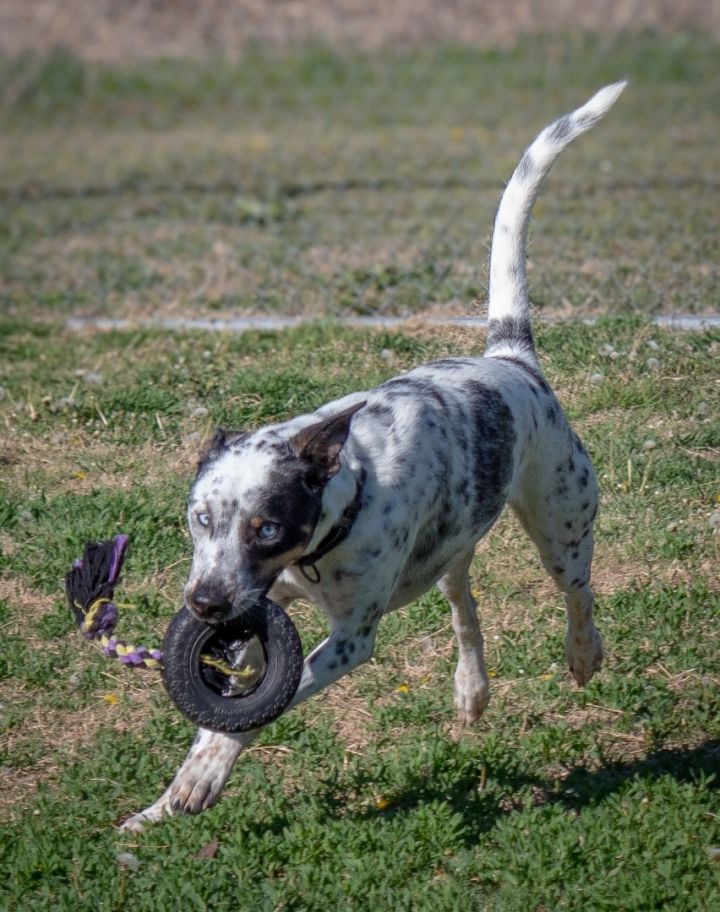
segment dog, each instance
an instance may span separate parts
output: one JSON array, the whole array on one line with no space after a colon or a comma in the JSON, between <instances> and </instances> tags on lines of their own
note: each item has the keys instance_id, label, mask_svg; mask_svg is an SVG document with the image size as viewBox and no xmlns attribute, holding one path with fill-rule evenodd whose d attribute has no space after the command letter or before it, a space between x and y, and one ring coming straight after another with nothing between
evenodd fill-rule
<instances>
[{"instance_id":1,"label":"dog","mask_svg":"<svg viewBox=\"0 0 720 912\"><path fill-rule=\"evenodd\" d=\"M626 83L602 88L583 106L546 127L522 156L500 200L492 239L486 352L482 358L449 357L424 365L368 391L352 393L309 414L251 432L219 431L202 456L188 502L188 520L194 551L184 598L196 617L210 622L235 618L262 592L283 606L300 596L314 603L327 617L331 633L306 659L293 707L371 658L377 627L384 614L412 602L436 583L449 602L459 657L454 678L455 705L462 724L471 724L481 716L489 697L481 631L468 573L476 545L509 503L537 548L544 567L564 595L567 609L566 657L577 685L585 685L602 665L602 641L594 625L590 577L598 488L591 460L542 374L533 341L526 277L527 233L532 207L544 179L560 152L601 118L617 100ZM200 812L216 802L238 756L260 732L226 734L200 729L172 784L155 803L123 824L132 831L167 814Z\"/></svg>"}]
</instances>

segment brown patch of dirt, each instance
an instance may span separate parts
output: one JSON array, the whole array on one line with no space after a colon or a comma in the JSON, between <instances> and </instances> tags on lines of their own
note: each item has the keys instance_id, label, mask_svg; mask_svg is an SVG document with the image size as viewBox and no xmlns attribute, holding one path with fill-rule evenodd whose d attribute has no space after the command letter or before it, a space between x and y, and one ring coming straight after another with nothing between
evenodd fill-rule
<instances>
[{"instance_id":1,"label":"brown patch of dirt","mask_svg":"<svg viewBox=\"0 0 720 912\"><path fill-rule=\"evenodd\" d=\"M588 704L584 706L573 706L568 710L560 713L544 712L543 718L556 722L560 722L572 728L579 729L585 728L591 725L599 725L612 726L624 715L624 711L595 704Z\"/></svg>"},{"instance_id":2,"label":"brown patch of dirt","mask_svg":"<svg viewBox=\"0 0 720 912\"><path fill-rule=\"evenodd\" d=\"M18 635L22 633L26 637L26 629L20 629L20 618L26 616L31 617L34 621L51 611L55 603L55 597L33 591L16 579L0 579L0 599L12 604L17 610L15 616L17 626L14 628L8 625L4 627L5 633L11 635Z\"/></svg>"},{"instance_id":3,"label":"brown patch of dirt","mask_svg":"<svg viewBox=\"0 0 720 912\"><path fill-rule=\"evenodd\" d=\"M435 305L424 310L422 314L402 320L402 333L422 339L437 341L440 336L448 347L452 349L452 353L457 356L478 356L484 349L487 332L486 328L480 326L444 325L440 326L427 323L427 316L440 318L453 317L485 316L485 310L465 302L454 302L444 305Z\"/></svg>"},{"instance_id":4,"label":"brown patch of dirt","mask_svg":"<svg viewBox=\"0 0 720 912\"><path fill-rule=\"evenodd\" d=\"M660 677L665 679L669 690L676 692L681 692L690 684L700 683L704 686L716 688L720 687L720 677L706 674L699 674L692 668L676 672L669 671L663 663L658 661L645 668L642 674L652 677Z\"/></svg>"},{"instance_id":5,"label":"brown patch of dirt","mask_svg":"<svg viewBox=\"0 0 720 912\"><path fill-rule=\"evenodd\" d=\"M511 44L520 35L568 31L569 23L576 32L660 31L667 32L689 29L720 35L720 6L702 0L688 0L680 4L665 0L598 0L580 5L569 0L458 0L440 5L434 0L397 0L393 3L370 0L209 0L199 4L188 0L132 0L120 5L108 0L5 0L0 8L0 53L13 57L29 49L45 53L62 46L87 59L114 62L161 57L198 57L216 53L234 55L250 44L267 44L279 47L312 42L338 47L371 51L384 47L402 48L451 42L483 47Z\"/></svg>"},{"instance_id":6,"label":"brown patch of dirt","mask_svg":"<svg viewBox=\"0 0 720 912\"><path fill-rule=\"evenodd\" d=\"M356 682L350 676L346 676L325 691L322 701L322 707L330 711L333 717L330 727L344 747L346 753L361 755L367 746L375 737L372 714L368 711L366 699L358 695Z\"/></svg>"},{"instance_id":7,"label":"brown patch of dirt","mask_svg":"<svg viewBox=\"0 0 720 912\"><path fill-rule=\"evenodd\" d=\"M42 489L51 494L57 492L83 494L99 488L131 488L140 481L144 486L156 484L174 475L192 476L202 441L211 431L199 422L188 421L188 430L196 429L198 437L189 437L179 446L148 443L140 447L126 447L116 443L108 444L73 430L58 441L49 441L43 437L16 436L11 440L0 437L0 458L4 463L5 478L18 489L27 488L26 479L28 474L39 473L42 478Z\"/></svg>"},{"instance_id":8,"label":"brown patch of dirt","mask_svg":"<svg viewBox=\"0 0 720 912\"><path fill-rule=\"evenodd\" d=\"M371 242L354 244L346 248L340 248L324 245L311 247L301 254L301 261L307 270L317 276L329 279L344 271L377 270L390 266L399 270L409 269L422 258L423 249L416 244L393 247L376 245Z\"/></svg>"}]
</instances>

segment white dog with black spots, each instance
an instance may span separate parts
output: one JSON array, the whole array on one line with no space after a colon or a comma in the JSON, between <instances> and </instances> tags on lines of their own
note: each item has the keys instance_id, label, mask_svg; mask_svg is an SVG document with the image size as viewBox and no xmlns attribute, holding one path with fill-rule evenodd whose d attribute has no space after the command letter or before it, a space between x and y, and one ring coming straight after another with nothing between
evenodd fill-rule
<instances>
[{"instance_id":1,"label":"white dog with black spots","mask_svg":"<svg viewBox=\"0 0 720 912\"><path fill-rule=\"evenodd\" d=\"M461 723L471 724L481 716L489 697L482 636L468 574L475 547L509 503L539 551L542 563L565 597L567 609L566 656L577 684L585 685L602 664L602 642L593 622L593 597L590 580L598 486L590 459L541 373L532 336L526 276L527 233L533 202L556 157L570 142L593 126L613 106L625 83L605 87L579 109L546 127L523 155L503 195L496 218L491 251L487 346L483 358L453 357L423 365L372 390L353 393L310 414L249 433L219 431L202 459L189 499L188 519L195 552L185 591L186 604L200 619L223 620L239 615L261 592L285 607L297 596L313 602L328 619L330 634L307 658L293 705L300 703L371 657L380 618L438 585L450 604L459 653L454 682L455 704ZM201 812L216 802L238 757L260 732L228 734L201 729L170 786L155 803L123 824L133 830L166 814ZM333 533L344 522L343 535Z\"/></svg>"}]
</instances>

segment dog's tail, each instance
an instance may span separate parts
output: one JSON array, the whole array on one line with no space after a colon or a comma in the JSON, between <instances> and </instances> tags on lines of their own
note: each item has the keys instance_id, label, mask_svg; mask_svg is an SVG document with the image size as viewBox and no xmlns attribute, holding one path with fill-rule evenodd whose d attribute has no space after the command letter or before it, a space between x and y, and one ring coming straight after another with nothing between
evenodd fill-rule
<instances>
[{"instance_id":1,"label":"dog's tail","mask_svg":"<svg viewBox=\"0 0 720 912\"><path fill-rule=\"evenodd\" d=\"M526 266L527 231L532 209L542 183L558 155L578 136L589 130L613 105L625 87L626 82L619 82L601 89L583 106L546 127L525 152L515 170L502 196L496 216L491 248L487 346L485 355L522 357L536 365L537 361L532 333L527 285Z\"/></svg>"}]
</instances>

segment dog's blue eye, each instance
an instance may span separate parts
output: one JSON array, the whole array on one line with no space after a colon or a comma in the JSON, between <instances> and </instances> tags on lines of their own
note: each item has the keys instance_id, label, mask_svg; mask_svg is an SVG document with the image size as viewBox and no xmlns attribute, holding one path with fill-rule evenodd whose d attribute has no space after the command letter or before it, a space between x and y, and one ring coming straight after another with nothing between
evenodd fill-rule
<instances>
[{"instance_id":1,"label":"dog's blue eye","mask_svg":"<svg viewBox=\"0 0 720 912\"><path fill-rule=\"evenodd\" d=\"M201 526L205 527L209 526L210 519L207 513L202 512L197 514L197 519Z\"/></svg>"},{"instance_id":2,"label":"dog's blue eye","mask_svg":"<svg viewBox=\"0 0 720 912\"><path fill-rule=\"evenodd\" d=\"M279 528L278 524L267 522L269 523L263 523L259 528L257 534L259 538L265 541L271 540L273 538L277 535Z\"/></svg>"}]
</instances>

